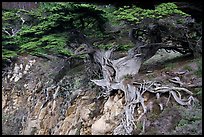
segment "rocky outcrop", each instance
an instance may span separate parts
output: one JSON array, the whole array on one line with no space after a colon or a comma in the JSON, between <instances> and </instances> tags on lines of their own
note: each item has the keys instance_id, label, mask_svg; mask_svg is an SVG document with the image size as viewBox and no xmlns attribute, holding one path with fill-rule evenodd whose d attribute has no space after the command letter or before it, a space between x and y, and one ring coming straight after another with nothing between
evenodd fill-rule
<instances>
[{"instance_id":1,"label":"rocky outcrop","mask_svg":"<svg viewBox=\"0 0 204 137\"><path fill-rule=\"evenodd\" d=\"M88 78L84 68L84 64L73 60L71 61L57 57L51 56L48 58L42 58L31 56L20 56L17 61L13 63L11 67L4 71L2 80L2 134L15 135L98 135L110 135L114 134L114 130L122 123L121 118L124 114L125 102L124 92L120 91L116 91L105 98L101 94L99 87L95 86ZM181 131L183 135L188 132L177 124L182 125L182 118L186 118L183 121L188 121L188 119L195 120L194 127L190 128L191 123L183 126L187 129L195 130L199 127L202 127L200 114L201 109L200 108L195 111L191 109L172 107L177 103L169 103L169 107L164 107L164 111L161 111L156 98L150 93L148 94L144 93L144 104L148 106L151 113L148 112L144 118L146 120L145 125L145 134L163 134L164 131L167 134L176 134ZM136 106L134 117L138 117L138 115L142 113L142 106ZM136 123L138 129L134 129L133 134L138 134L142 132L141 123ZM164 96L160 98L166 103L168 98ZM119 134L125 134L122 129ZM191 111L196 113L195 115L194 113L187 115ZM203 133L199 130L198 135Z\"/></svg>"},{"instance_id":2,"label":"rocky outcrop","mask_svg":"<svg viewBox=\"0 0 204 137\"><path fill-rule=\"evenodd\" d=\"M22 56L9 68L7 72L4 72L2 86L2 104L3 114L11 116L10 123L15 123L16 119L17 113L23 112L18 118L18 125L14 125L7 128L16 128L19 130L12 133L4 133L7 134L51 134L51 129L55 127L59 121L66 118L66 114L67 108L72 104L68 104L78 96L82 90L79 89L80 86L86 82L85 77L85 73L80 68L81 66L72 69L69 64L70 62L64 59L52 56L50 59L44 59L32 56ZM73 71L80 71L74 75ZM76 63L71 65L75 66L79 62L74 62ZM62 69L67 70L62 73ZM67 75L65 73L73 73ZM59 75L62 75L60 80ZM64 69L65 66L68 69Z\"/></svg>"},{"instance_id":3,"label":"rocky outcrop","mask_svg":"<svg viewBox=\"0 0 204 137\"><path fill-rule=\"evenodd\" d=\"M2 90L2 112L5 118L5 122L3 119L3 134L12 134L35 135L40 135L44 134L47 135L51 134L55 135L78 134L111 134L112 129L118 124L117 117L119 117L123 107L122 100L123 100L122 96L112 96L105 102L101 99L96 99L98 90L89 88L90 84L86 78L86 74L84 71L83 64L79 65L76 67L69 67L67 60L55 57L52 57L51 60L32 56L22 56L9 68L7 72L4 72ZM9 119L9 125L7 124ZM64 68L66 65L67 69Z\"/></svg>"},{"instance_id":4,"label":"rocky outcrop","mask_svg":"<svg viewBox=\"0 0 204 137\"><path fill-rule=\"evenodd\" d=\"M91 125L91 130L93 135L97 135L112 134L113 129L119 124L120 119L121 115L123 112L124 103L124 98L119 98L119 97L118 93L117 95L109 97L105 104L104 103L103 113L101 117L95 121L94 122L92 126Z\"/></svg>"}]
</instances>

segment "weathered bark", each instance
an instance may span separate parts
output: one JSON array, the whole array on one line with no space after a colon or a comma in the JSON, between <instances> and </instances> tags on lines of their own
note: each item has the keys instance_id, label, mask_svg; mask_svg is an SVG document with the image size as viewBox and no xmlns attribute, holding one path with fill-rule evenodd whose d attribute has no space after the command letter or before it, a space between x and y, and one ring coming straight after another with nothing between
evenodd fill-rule
<instances>
[{"instance_id":1,"label":"weathered bark","mask_svg":"<svg viewBox=\"0 0 204 137\"><path fill-rule=\"evenodd\" d=\"M103 79L99 80L90 80L97 85L105 89L107 95L109 96L112 91L117 90L123 91L125 96L125 102L126 106L125 106L123 115L121 119L121 124L114 129L114 134L131 134L136 127L135 123L135 119L133 116L135 112L136 106L140 105L144 111L137 117L136 122L140 121L143 116L147 113L148 107L144 103L144 99L143 94L146 92L150 92L155 94L159 101L161 93L169 92L169 99L171 95L172 95L176 102L182 105L191 105L192 100L195 100L192 96L192 92L184 88L176 87L163 86L159 85L155 82L144 82L142 83L136 82L137 86L132 82L127 80L127 76L133 76L137 74L143 62L148 59L151 58L162 45L161 43L154 43L153 46L149 44L142 46L140 46L130 50L128 55L113 61L110 57L114 49L108 50L106 51L94 48L86 38L84 35L82 39L86 39L87 48L90 48L92 52L89 52L92 56L95 62L96 62L101 66L101 70L103 75ZM190 95L189 98L184 101L181 97L180 91L183 91ZM163 104L159 102L160 109L163 110ZM123 133L120 131L124 131Z\"/></svg>"}]
</instances>

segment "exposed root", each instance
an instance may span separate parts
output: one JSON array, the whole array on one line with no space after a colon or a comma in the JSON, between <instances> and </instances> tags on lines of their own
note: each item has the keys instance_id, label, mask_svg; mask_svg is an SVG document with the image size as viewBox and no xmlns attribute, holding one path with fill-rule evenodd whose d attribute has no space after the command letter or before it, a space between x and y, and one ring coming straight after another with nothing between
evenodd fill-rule
<instances>
[{"instance_id":1,"label":"exposed root","mask_svg":"<svg viewBox=\"0 0 204 137\"><path fill-rule=\"evenodd\" d=\"M138 88L137 88L133 85L128 84L127 87L128 88L122 88L119 90L123 90L125 93L125 97L126 105L124 108L124 115L121 121L122 124L115 128L114 133L115 134L120 134L121 131L120 131L122 127L125 129L125 133L123 134L132 134L132 131L137 128L135 122L140 122L143 117L148 111L149 108L144 104L144 97L141 95L144 94L146 92L156 93L155 94L158 101L159 101L161 94L169 92L169 97L167 102L166 105L169 102L171 95L177 103L184 106L187 105L191 105L191 102L195 100L194 99L191 92L185 88L173 87L164 86L158 87L155 88L153 83L155 82L147 84L147 82L143 82L145 83L139 83L142 85ZM133 116L135 112L136 107L138 104L141 105L143 112L135 119ZM182 98L180 93L181 91L185 92L190 95L188 98ZM160 109L161 110L163 110L165 104L162 104L161 100L159 103ZM142 132L144 132L145 126L144 122L143 124L143 128Z\"/></svg>"},{"instance_id":2,"label":"exposed root","mask_svg":"<svg viewBox=\"0 0 204 137\"><path fill-rule=\"evenodd\" d=\"M114 130L113 135L121 134L126 135L130 135L134 132L132 131L137 128L136 124L142 120L146 114L151 108L145 105L144 97L144 93L149 92L155 94L158 103L161 111L164 109L165 104L162 103L161 98L162 94L169 93L169 97L166 103L167 105L171 97L173 97L175 101L179 104L184 106L187 105L191 105L191 102L195 100L192 95L193 93L187 89L182 87L174 87L166 85L162 85L162 84L156 81L147 81L143 80L143 82L133 81L131 79L127 80L128 79L124 77L128 75L133 75L137 74L142 63L141 57L134 56L132 59L128 56L121 58L117 60L109 60L112 50L104 52L97 51L96 60L101 64L103 73L103 78L105 79L99 80L90 80L97 85L103 87L105 91L106 96L109 96L112 90L120 90L124 92L125 100L125 104L123 114L121 118L121 122ZM181 80L177 78L172 81L182 85ZM187 98L182 98L182 92L186 93L190 96ZM139 114L138 110L139 106L141 106L142 110ZM145 128L145 122L143 122L143 133ZM134 114L137 114L138 116L134 118Z\"/></svg>"},{"instance_id":3,"label":"exposed root","mask_svg":"<svg viewBox=\"0 0 204 137\"><path fill-rule=\"evenodd\" d=\"M127 80L128 76L134 76L138 73L141 66L143 62L149 59L156 54L159 49L174 50L184 54L193 52L188 48L183 48L181 44L178 46L166 44L165 42L160 42L156 40L150 40L150 43L146 44L138 39L138 37L134 37L136 32L141 29L135 28L130 32L130 38L135 45L136 46L128 51L128 55L118 59L114 60L110 58L112 53L115 49L108 50L106 51L94 48L92 43L87 37L82 34L78 32L77 33L82 40L87 44L86 49L91 56L95 62L99 64L103 75L103 79L99 80L90 80L104 89L106 96L110 95L113 90L120 90L124 92L125 98L125 105L123 115L121 119L121 123L114 130L113 134L123 134L127 135L132 134L134 128L137 128L135 122L139 122L142 118L148 111L148 109L153 109L147 107L144 102L144 93L149 92L152 94L155 94L158 103L160 107L160 111L164 109L164 105L162 104L161 97L164 93L169 93L169 97L166 103L167 105L172 96L176 102L181 105L191 105L191 103L194 99L191 91L190 91L184 87L174 87L166 85L162 85L162 84L155 81L143 81L142 83L137 81L132 81L131 79ZM178 86L183 86L183 84L178 77L174 78L169 81L175 83L180 85ZM163 26L161 21L151 29L147 32L154 32L156 28L164 27ZM182 98L182 91L190 96L186 99ZM138 106L142 106L142 112L139 114L136 110ZM154 35L154 37L160 36L164 32L159 32L157 36ZM178 42L178 40L173 40L176 38L171 39L173 43ZM134 118L134 113L138 113L138 117ZM177 35L172 35L175 36L177 39ZM179 41L182 43L184 41ZM141 24L142 26L145 24Z\"/></svg>"},{"instance_id":4,"label":"exposed root","mask_svg":"<svg viewBox=\"0 0 204 137\"><path fill-rule=\"evenodd\" d=\"M194 99L192 95L193 93L187 89L178 87L162 86L163 85L156 83L158 82L148 82L144 81L143 83L135 82L125 85L123 81L119 83L118 89L123 91L125 95L125 104L123 116L121 119L121 124L116 127L114 131L114 134L121 134L122 127L124 130L123 134L127 134L128 135L132 134L133 130L137 128L135 122L140 122L144 115L148 112L148 108L147 107L144 103L144 98L142 95L146 92L154 93L157 99L157 101L159 101L161 95L165 93L169 93L169 97L167 103L166 101L166 105L169 102L171 95L177 103L184 106L187 105L191 105L191 102L195 100ZM143 112L135 119L133 114L137 113L137 110L135 111L138 105L142 107ZM182 98L181 92L184 92L190 95L188 98ZM165 105L160 100L159 104L161 110L163 110ZM134 86L136 85L141 85L138 87ZM146 127L143 127L143 132L145 128Z\"/></svg>"}]
</instances>

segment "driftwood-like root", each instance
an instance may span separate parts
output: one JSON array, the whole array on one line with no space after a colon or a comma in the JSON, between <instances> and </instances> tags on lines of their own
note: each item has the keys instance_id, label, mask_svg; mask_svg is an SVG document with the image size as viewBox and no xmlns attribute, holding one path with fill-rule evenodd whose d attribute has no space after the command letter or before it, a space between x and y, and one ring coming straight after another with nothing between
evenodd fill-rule
<instances>
[{"instance_id":1,"label":"driftwood-like root","mask_svg":"<svg viewBox=\"0 0 204 137\"><path fill-rule=\"evenodd\" d=\"M124 91L125 103L123 115L121 119L121 123L115 128L113 134L118 135L116 134L121 134L130 135L134 132L132 131L137 128L136 123L140 122L147 112L149 108L145 104L143 95L145 92L149 92L155 94L161 111L164 109L165 104L160 101L160 96L165 93L169 93L169 97L166 103L167 104L172 96L178 104L185 106L186 105L191 105L191 103L194 99L192 95L193 93L187 89L182 87L174 87L166 85L162 85L162 84L155 81L142 81L144 82L131 81L127 82L128 80L124 77L128 75L133 75L137 74L139 70L142 63L141 57L135 56L131 58L127 56L116 60L110 60L110 56L112 51L112 50L105 52L97 51L96 55L96 60L101 64L103 73L103 78L105 79L99 80L90 80L97 85L103 87L106 92L107 97L113 89ZM138 113L137 106L142 106L142 112L135 118L133 114ZM181 92L184 92L190 95L186 100L182 98ZM143 133L145 128L145 124L143 124Z\"/></svg>"},{"instance_id":2,"label":"driftwood-like root","mask_svg":"<svg viewBox=\"0 0 204 137\"><path fill-rule=\"evenodd\" d=\"M131 134L133 130L137 128L135 122L140 122L144 115L148 112L148 108L147 107L144 103L144 97L141 95L145 93L150 91L145 89L150 88L148 89L152 88L151 93L155 93L158 101L160 98L161 94L165 93L169 93L169 96L167 104L169 102L171 95L177 103L184 106L187 105L191 105L191 102L195 100L194 99L191 92L188 90L184 88L174 87L161 86L161 87L154 88L154 86L151 82L148 86L146 83L142 83L140 84L145 85L147 86L142 89L144 90L140 90L141 88L136 89L133 85L129 85L128 83L128 87L126 91L123 87L123 90L125 93L125 97L126 105L124 109L124 115L122 119L122 125L120 124L116 129L115 127L114 134L120 133L119 128L124 128L126 132L123 134ZM135 119L133 116L135 112L136 107L138 104L141 105L143 112ZM185 99L181 98L181 94L180 93L181 91L185 92L190 95L189 97ZM161 103L163 102L159 102L160 110L163 110L165 105ZM145 128L144 126L146 125L143 125L143 132ZM178 92L178 96L177 94ZM118 129L118 133L117 131Z\"/></svg>"},{"instance_id":3,"label":"driftwood-like root","mask_svg":"<svg viewBox=\"0 0 204 137\"><path fill-rule=\"evenodd\" d=\"M152 43L146 44L142 43L138 44L135 48L129 50L127 56L114 60L110 58L112 53L115 49L108 50L106 51L94 48L90 41L84 36L82 38L86 42L89 54L91 54L95 62L96 62L100 65L103 76L103 79L99 80L90 80L104 89L106 95L109 96L113 90L120 90L124 92L125 102L124 110L122 115L120 124L114 129L113 134L130 135L134 132L132 131L137 128L135 123L141 122L142 118L145 116L149 109L153 109L153 108L146 106L144 102L144 96L143 98L144 93L149 92L152 94L155 94L161 110L164 110L164 105L158 100L161 100L160 96L165 93L169 93L169 97L166 103L167 104L172 96L178 104L183 105L191 105L191 102L195 100L192 95L193 93L187 89L183 87L174 87L166 85L162 85L162 84L155 81L145 81L141 82L135 81L129 78L128 82L128 76L134 76L138 73L141 66L144 61L150 58L155 54L158 49L162 47L163 43ZM184 92L191 96L186 99L182 98L181 92ZM182 84L178 78L174 79L170 81L176 83L181 86ZM140 114L138 111L141 105L142 110ZM138 116L134 117L134 115L136 112ZM143 133L145 128L143 123Z\"/></svg>"}]
</instances>

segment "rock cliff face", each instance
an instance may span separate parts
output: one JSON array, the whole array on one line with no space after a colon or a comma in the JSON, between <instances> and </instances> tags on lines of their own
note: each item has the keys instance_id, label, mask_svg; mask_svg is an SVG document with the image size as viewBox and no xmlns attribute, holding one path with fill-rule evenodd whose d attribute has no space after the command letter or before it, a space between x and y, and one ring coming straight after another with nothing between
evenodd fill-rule
<instances>
[{"instance_id":1,"label":"rock cliff face","mask_svg":"<svg viewBox=\"0 0 204 137\"><path fill-rule=\"evenodd\" d=\"M11 65L11 67L4 71L2 79L2 134L39 135L112 135L116 127L121 123L120 119L124 110L125 102L124 93L121 92L115 93L105 98L100 95L100 89L89 80L84 69L84 64L79 61L72 61L52 56L48 58L41 58L27 55L25 56L20 56L16 62ZM183 107L175 107L171 108L172 104L162 112L156 110L157 106L153 105L155 113L147 114L145 126L145 134L184 134L186 133L191 134L191 130L196 130L197 134L202 134L202 130L201 117L201 108L192 108L189 110ZM174 128L182 118L185 118L184 122L190 119L194 121L193 125L186 125L186 129L181 127ZM152 95L145 95L145 103L153 103L153 99L148 98ZM133 134L139 134L142 129L141 124L140 124ZM163 101L167 101L167 97L164 97Z\"/></svg>"},{"instance_id":2,"label":"rock cliff face","mask_svg":"<svg viewBox=\"0 0 204 137\"><path fill-rule=\"evenodd\" d=\"M96 99L97 93L97 89L91 88L91 84L86 78L86 74L84 71L83 64L77 63L75 62L76 67L71 68L67 60L55 57L51 57L51 59L44 59L32 56L21 56L8 70L10 71L4 72L3 76L2 91L3 134L23 134L27 135L50 134L58 135L77 134L111 134L112 129L118 124L117 118L119 117L123 107L123 97L118 95L110 97L105 103L102 99Z\"/></svg>"}]
</instances>

